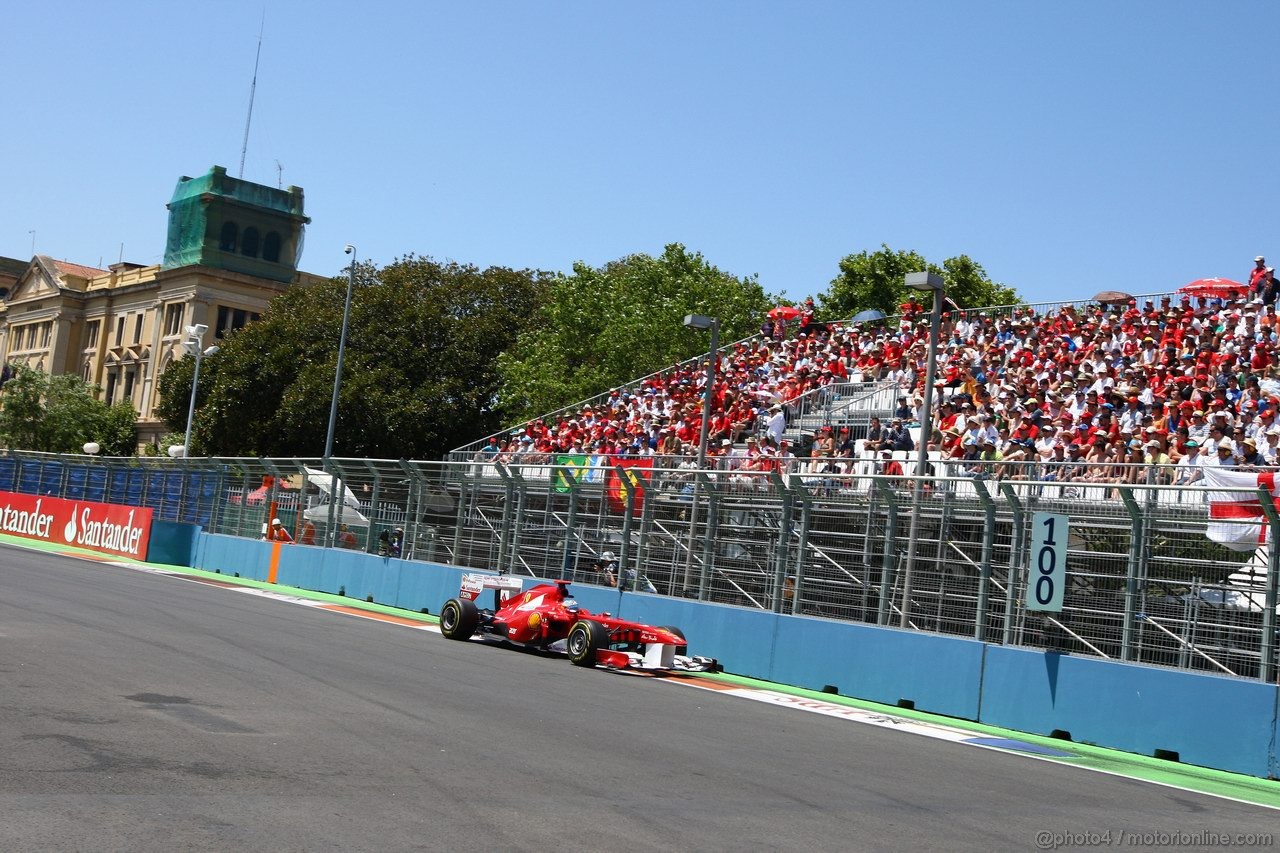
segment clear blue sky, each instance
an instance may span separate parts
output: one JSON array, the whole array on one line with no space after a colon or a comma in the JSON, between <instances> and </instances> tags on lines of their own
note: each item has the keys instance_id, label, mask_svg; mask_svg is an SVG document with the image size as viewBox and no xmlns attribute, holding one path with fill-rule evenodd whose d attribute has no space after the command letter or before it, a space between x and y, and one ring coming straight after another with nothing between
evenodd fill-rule
<instances>
[{"instance_id":1,"label":"clear blue sky","mask_svg":"<svg viewBox=\"0 0 1280 853\"><path fill-rule=\"evenodd\" d=\"M1033 301L1084 298L1103 288L1152 293L1207 276L1244 277L1258 252L1280 262L1277 172L1280 3L1118 0L877 2L118 2L8 3L0 65L5 131L0 141L0 255L27 259L35 251L90 266L124 259L153 264L162 258L168 200L179 175L200 175L216 163L238 172L259 24L265 9L265 34L244 177L261 183L302 185L310 217L302 268L326 276L342 271L344 242L381 265L409 252L475 264L567 270L681 242L731 274L758 274L765 289L798 298L826 289L842 256L881 245L919 251L934 263L964 252Z\"/></svg>"}]
</instances>

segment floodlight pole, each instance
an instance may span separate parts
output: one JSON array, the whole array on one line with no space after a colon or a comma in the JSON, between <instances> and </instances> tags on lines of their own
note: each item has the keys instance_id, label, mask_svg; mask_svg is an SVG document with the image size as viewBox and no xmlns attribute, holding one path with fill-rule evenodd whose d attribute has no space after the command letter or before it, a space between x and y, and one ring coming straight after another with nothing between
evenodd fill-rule
<instances>
[{"instance_id":1,"label":"floodlight pole","mask_svg":"<svg viewBox=\"0 0 1280 853\"><path fill-rule=\"evenodd\" d=\"M355 280L356 264L356 246L349 244L344 247L344 252L352 256L346 293L337 360L326 439L323 455L323 460L327 463L332 454L339 398L342 376L351 302Z\"/></svg>"},{"instance_id":2,"label":"floodlight pole","mask_svg":"<svg viewBox=\"0 0 1280 853\"><path fill-rule=\"evenodd\" d=\"M697 459L697 467L700 472L706 470L709 429L715 380L715 367L718 350L718 341L720 322L718 318L705 315L690 314L683 317L683 325L690 328L702 330L710 329L710 338L705 388L703 397L702 416ZM685 590L689 589L692 579L693 546L696 530L698 505L696 484L691 499L689 537L687 548L685 573L683 585Z\"/></svg>"},{"instance_id":3,"label":"floodlight pole","mask_svg":"<svg viewBox=\"0 0 1280 853\"><path fill-rule=\"evenodd\" d=\"M185 349L189 343L194 343L194 348L186 350L195 356L195 363L191 388L187 421L183 447L183 459L189 458L189 452L199 372L203 354L203 337L209 328L204 324L189 325L185 330L189 339L183 343Z\"/></svg>"},{"instance_id":4,"label":"floodlight pole","mask_svg":"<svg viewBox=\"0 0 1280 853\"><path fill-rule=\"evenodd\" d=\"M711 317L710 332L710 339L705 390L703 397L702 418L697 461L699 470L705 470L707 466L707 458L709 431L709 424L711 419L712 403L715 381L715 364L718 350L719 320Z\"/></svg>"},{"instance_id":5,"label":"floodlight pole","mask_svg":"<svg viewBox=\"0 0 1280 853\"><path fill-rule=\"evenodd\" d=\"M337 362L324 450L322 460L322 470L329 474L331 491L327 527L324 543L327 548L336 540L336 531L346 504L345 499L339 504L340 497L345 497L345 483L331 471L331 461L344 362L346 340L348 332L350 310L355 280L357 254L356 247L348 243L344 248L344 253L351 255L351 259L340 334ZM337 519L335 521L335 507L337 507ZM374 529L370 525L370 538Z\"/></svg>"},{"instance_id":6,"label":"floodlight pole","mask_svg":"<svg viewBox=\"0 0 1280 853\"><path fill-rule=\"evenodd\" d=\"M940 275L926 271L906 274L905 283L909 288L933 293L933 301L930 325L924 395L922 403L920 435L917 448L917 461L913 491L908 547L902 582L902 601L900 609L900 627L909 627L913 575L919 529L920 512L923 495L923 481L928 462L927 448L932 431L932 402L940 331L941 307L944 283Z\"/></svg>"}]
</instances>

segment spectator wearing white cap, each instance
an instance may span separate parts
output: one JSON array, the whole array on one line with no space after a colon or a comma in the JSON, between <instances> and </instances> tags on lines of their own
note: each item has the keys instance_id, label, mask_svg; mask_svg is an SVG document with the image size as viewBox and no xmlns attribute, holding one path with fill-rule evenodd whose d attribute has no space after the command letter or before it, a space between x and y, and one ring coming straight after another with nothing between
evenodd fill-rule
<instances>
[{"instance_id":1,"label":"spectator wearing white cap","mask_svg":"<svg viewBox=\"0 0 1280 853\"><path fill-rule=\"evenodd\" d=\"M615 555L610 551L603 551L592 564L592 568L596 573L600 575L605 584L609 586L616 586L616 573L618 564Z\"/></svg>"},{"instance_id":2,"label":"spectator wearing white cap","mask_svg":"<svg viewBox=\"0 0 1280 853\"><path fill-rule=\"evenodd\" d=\"M271 541L288 542L293 542L292 537L284 526L279 518L273 518L270 525L267 538Z\"/></svg>"},{"instance_id":3,"label":"spectator wearing white cap","mask_svg":"<svg viewBox=\"0 0 1280 853\"><path fill-rule=\"evenodd\" d=\"M1273 426L1265 430L1265 442L1258 449L1268 467L1277 465L1280 458L1280 427Z\"/></svg>"},{"instance_id":4,"label":"spectator wearing white cap","mask_svg":"<svg viewBox=\"0 0 1280 853\"><path fill-rule=\"evenodd\" d=\"M786 418L783 406L775 403L770 409L769 415L766 427L766 433L776 444L781 442L786 427Z\"/></svg>"},{"instance_id":5,"label":"spectator wearing white cap","mask_svg":"<svg viewBox=\"0 0 1280 853\"><path fill-rule=\"evenodd\" d=\"M1052 423L1048 423L1041 427L1039 435L1035 440L1035 449L1038 456L1042 459L1047 459L1051 457L1054 445L1060 446L1059 437L1057 434L1057 429Z\"/></svg>"},{"instance_id":6,"label":"spectator wearing white cap","mask_svg":"<svg viewBox=\"0 0 1280 853\"><path fill-rule=\"evenodd\" d=\"M879 473L890 476L904 476L904 471L900 462L893 458L893 452L887 448L880 451L880 457L878 468Z\"/></svg>"},{"instance_id":7,"label":"spectator wearing white cap","mask_svg":"<svg viewBox=\"0 0 1280 853\"><path fill-rule=\"evenodd\" d=\"M1233 446L1230 441L1225 440L1220 442L1216 446L1216 458L1207 461L1206 465L1216 465L1220 467L1233 468L1238 466L1238 459L1235 453Z\"/></svg>"},{"instance_id":8,"label":"spectator wearing white cap","mask_svg":"<svg viewBox=\"0 0 1280 853\"><path fill-rule=\"evenodd\" d=\"M1265 277L1266 269L1266 265L1264 256L1260 255L1255 257L1255 267L1250 271L1249 282L1250 291L1256 296L1262 297L1262 282Z\"/></svg>"},{"instance_id":9,"label":"spectator wearing white cap","mask_svg":"<svg viewBox=\"0 0 1280 853\"><path fill-rule=\"evenodd\" d=\"M1143 446L1144 460L1147 464L1157 466L1155 483L1166 485L1172 481L1172 474L1169 468L1171 461L1160 438L1149 437Z\"/></svg>"}]
</instances>

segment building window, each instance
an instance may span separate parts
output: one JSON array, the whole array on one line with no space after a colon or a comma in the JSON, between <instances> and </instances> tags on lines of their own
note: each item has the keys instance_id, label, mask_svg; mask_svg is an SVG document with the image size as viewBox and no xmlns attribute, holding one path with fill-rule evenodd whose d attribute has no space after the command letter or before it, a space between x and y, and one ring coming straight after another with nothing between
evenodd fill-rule
<instances>
[{"instance_id":1,"label":"building window","mask_svg":"<svg viewBox=\"0 0 1280 853\"><path fill-rule=\"evenodd\" d=\"M86 361L83 368L83 372L82 377L85 382L88 383L91 381L91 362Z\"/></svg>"},{"instance_id":2,"label":"building window","mask_svg":"<svg viewBox=\"0 0 1280 853\"><path fill-rule=\"evenodd\" d=\"M135 372L133 369L126 371L125 376L123 399L132 402L132 398L135 381Z\"/></svg>"},{"instance_id":3,"label":"building window","mask_svg":"<svg viewBox=\"0 0 1280 853\"><path fill-rule=\"evenodd\" d=\"M231 252L235 252L237 248L237 243L238 229L235 223L228 221L223 224L221 228L219 248L223 251Z\"/></svg>"},{"instance_id":4,"label":"building window","mask_svg":"<svg viewBox=\"0 0 1280 853\"><path fill-rule=\"evenodd\" d=\"M246 227L243 232L241 253L249 257L257 257L259 252L259 233L257 229L253 227Z\"/></svg>"},{"instance_id":5,"label":"building window","mask_svg":"<svg viewBox=\"0 0 1280 853\"><path fill-rule=\"evenodd\" d=\"M119 346L123 345L124 332L126 319L124 315L118 318L116 333L116 345Z\"/></svg>"},{"instance_id":6,"label":"building window","mask_svg":"<svg viewBox=\"0 0 1280 853\"><path fill-rule=\"evenodd\" d=\"M92 320L86 326L86 338L85 349L96 348L98 339L100 320Z\"/></svg>"},{"instance_id":7,"label":"building window","mask_svg":"<svg viewBox=\"0 0 1280 853\"><path fill-rule=\"evenodd\" d=\"M264 260L273 263L278 263L280 254L281 244L281 239L278 232L273 231L268 232L264 240L262 256Z\"/></svg>"},{"instance_id":8,"label":"building window","mask_svg":"<svg viewBox=\"0 0 1280 853\"><path fill-rule=\"evenodd\" d=\"M52 321L41 324L41 346L45 348L49 347L51 341Z\"/></svg>"},{"instance_id":9,"label":"building window","mask_svg":"<svg viewBox=\"0 0 1280 853\"><path fill-rule=\"evenodd\" d=\"M137 344L141 342L144 322L144 313L139 313L136 318L134 333L134 343Z\"/></svg>"},{"instance_id":10,"label":"building window","mask_svg":"<svg viewBox=\"0 0 1280 853\"><path fill-rule=\"evenodd\" d=\"M118 373L114 368L107 374L107 385L105 402L109 405L113 404L117 385Z\"/></svg>"},{"instance_id":11,"label":"building window","mask_svg":"<svg viewBox=\"0 0 1280 853\"><path fill-rule=\"evenodd\" d=\"M242 309L236 309L225 306L219 306L217 314L217 322L215 328L215 338L220 339L230 332L240 329L249 323L260 319L260 314Z\"/></svg>"},{"instance_id":12,"label":"building window","mask_svg":"<svg viewBox=\"0 0 1280 853\"><path fill-rule=\"evenodd\" d=\"M164 334L167 336L172 336L180 334L185 305L181 303L176 303L165 306Z\"/></svg>"}]
</instances>

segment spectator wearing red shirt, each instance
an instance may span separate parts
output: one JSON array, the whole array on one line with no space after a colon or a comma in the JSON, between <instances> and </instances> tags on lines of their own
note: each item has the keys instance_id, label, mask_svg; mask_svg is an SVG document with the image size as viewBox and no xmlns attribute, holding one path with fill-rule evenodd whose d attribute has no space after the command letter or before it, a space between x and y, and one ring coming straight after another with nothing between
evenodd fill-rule
<instances>
[{"instance_id":1,"label":"spectator wearing red shirt","mask_svg":"<svg viewBox=\"0 0 1280 853\"><path fill-rule=\"evenodd\" d=\"M889 450L882 450L880 454L882 462L880 470L880 474L891 476L903 476L904 472L900 462L892 457L892 452Z\"/></svg>"},{"instance_id":2,"label":"spectator wearing red shirt","mask_svg":"<svg viewBox=\"0 0 1280 853\"><path fill-rule=\"evenodd\" d=\"M1253 354L1250 359L1250 367L1253 372L1262 373L1273 363L1270 354L1269 345L1265 342L1260 342L1254 347Z\"/></svg>"},{"instance_id":3,"label":"spectator wearing red shirt","mask_svg":"<svg viewBox=\"0 0 1280 853\"><path fill-rule=\"evenodd\" d=\"M273 518L267 533L267 539L271 541L286 542L293 542L292 538L288 531L282 524L280 518Z\"/></svg>"},{"instance_id":4,"label":"spectator wearing red shirt","mask_svg":"<svg viewBox=\"0 0 1280 853\"><path fill-rule=\"evenodd\" d=\"M1262 282L1265 277L1266 269L1265 258L1260 255L1255 257L1255 267L1250 271L1249 280L1249 287L1251 292L1256 296L1262 296Z\"/></svg>"}]
</instances>

